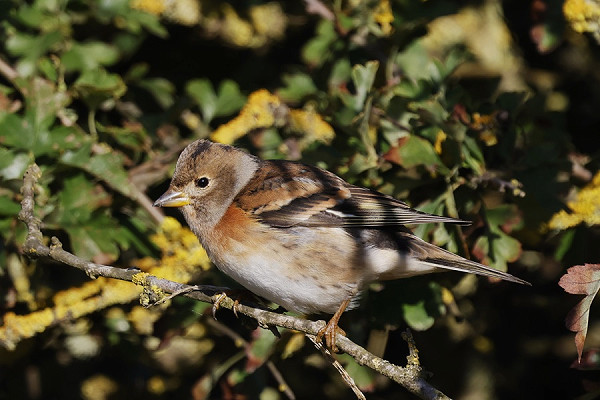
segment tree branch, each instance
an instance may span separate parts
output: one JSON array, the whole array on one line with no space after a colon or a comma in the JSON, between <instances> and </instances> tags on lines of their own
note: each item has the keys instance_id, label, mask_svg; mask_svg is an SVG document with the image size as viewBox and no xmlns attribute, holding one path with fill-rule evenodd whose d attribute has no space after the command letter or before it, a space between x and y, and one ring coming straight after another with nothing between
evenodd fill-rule
<instances>
[{"instance_id":1,"label":"tree branch","mask_svg":"<svg viewBox=\"0 0 600 400\"><path fill-rule=\"evenodd\" d=\"M23 197L19 219L27 225L28 232L24 245L25 254L34 258L43 256L76 268L80 269L93 278L100 276L133 282L148 288L157 288L167 293L179 292L183 295L197 300L214 304L218 300L220 308L227 308L255 319L262 328L277 326L298 331L315 336L325 325L325 321L311 321L235 303L233 299L222 295L224 288L203 285L193 286L158 278L135 269L123 269L94 263L76 256L64 250L59 240L53 236L50 247L44 244L40 219L34 216L34 197L36 184L41 175L41 171L37 165L33 164L25 172L22 190ZM407 367L400 367L372 354L346 337L338 334L336 340L338 348L353 357L359 364L367 366L391 379L422 399L448 399L448 397L429 384L424 378L424 374L418 360L418 354L411 335L407 337L410 352Z\"/></svg>"},{"instance_id":2,"label":"tree branch","mask_svg":"<svg viewBox=\"0 0 600 400\"><path fill-rule=\"evenodd\" d=\"M309 339L314 345L332 365L340 374L345 383L351 388L355 395L358 400L366 400L365 396L360 389L356 384L353 379L343 367L339 361L335 357L328 348L324 346L321 342L317 341L316 336L310 335L306 335Z\"/></svg>"},{"instance_id":3,"label":"tree branch","mask_svg":"<svg viewBox=\"0 0 600 400\"><path fill-rule=\"evenodd\" d=\"M0 76L1 76L5 77L8 81L12 83L18 76L18 74L16 70L7 63L4 60L0 54Z\"/></svg>"}]
</instances>

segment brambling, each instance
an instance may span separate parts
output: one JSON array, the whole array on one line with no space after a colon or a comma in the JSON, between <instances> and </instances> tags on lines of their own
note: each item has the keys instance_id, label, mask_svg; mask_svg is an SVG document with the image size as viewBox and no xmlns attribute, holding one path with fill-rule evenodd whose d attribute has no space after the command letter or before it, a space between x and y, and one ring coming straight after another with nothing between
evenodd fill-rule
<instances>
[{"instance_id":1,"label":"brambling","mask_svg":"<svg viewBox=\"0 0 600 400\"><path fill-rule=\"evenodd\" d=\"M373 190L352 185L328 171L301 163L281 160L265 161L236 148L199 139L186 147L178 159L170 187L153 205L163 207L180 207L185 219L216 266L247 289L289 310L306 314L317 313L335 314L319 335L319 341L325 336L327 347L334 349L336 331L343 333L337 326L341 314L356 305L357 295L369 282L402 278L446 270L467 272L524 284L529 283L512 275L466 259L420 239L403 225L441 222L469 224L462 220L428 214L413 209L401 201Z\"/></svg>"}]
</instances>

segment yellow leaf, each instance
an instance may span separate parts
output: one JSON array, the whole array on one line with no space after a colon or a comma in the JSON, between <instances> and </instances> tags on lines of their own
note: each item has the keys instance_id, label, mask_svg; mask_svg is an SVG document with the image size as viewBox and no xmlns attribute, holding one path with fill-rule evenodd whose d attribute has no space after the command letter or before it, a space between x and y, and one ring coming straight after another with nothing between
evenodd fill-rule
<instances>
[{"instance_id":1,"label":"yellow leaf","mask_svg":"<svg viewBox=\"0 0 600 400\"><path fill-rule=\"evenodd\" d=\"M381 0L375 10L374 16L374 20L380 25L382 33L386 36L389 36L393 30L392 23L394 19L389 0Z\"/></svg>"},{"instance_id":2,"label":"yellow leaf","mask_svg":"<svg viewBox=\"0 0 600 400\"><path fill-rule=\"evenodd\" d=\"M261 128L265 128L277 125L281 118L287 116L288 110L277 96L264 89L260 89L249 95L246 105L243 107L238 116L226 124L219 127L211 136L211 140L225 144L229 144L253 130Z\"/></svg>"},{"instance_id":3,"label":"yellow leaf","mask_svg":"<svg viewBox=\"0 0 600 400\"><path fill-rule=\"evenodd\" d=\"M143 11L151 14L158 15L162 14L166 10L166 5L164 0L132 0L130 4L131 8Z\"/></svg>"},{"instance_id":4,"label":"yellow leaf","mask_svg":"<svg viewBox=\"0 0 600 400\"><path fill-rule=\"evenodd\" d=\"M600 224L600 171L594 177L591 183L582 188L574 200L568 202L568 206L572 213L562 210L554 215L551 219L548 225L551 229L557 229L562 230L584 223L589 226Z\"/></svg>"},{"instance_id":5,"label":"yellow leaf","mask_svg":"<svg viewBox=\"0 0 600 400\"><path fill-rule=\"evenodd\" d=\"M263 36L274 39L282 39L284 35L287 24L287 18L281 7L280 3L274 2L270 3L262 4L250 7L249 14L254 28L257 34Z\"/></svg>"},{"instance_id":6,"label":"yellow leaf","mask_svg":"<svg viewBox=\"0 0 600 400\"><path fill-rule=\"evenodd\" d=\"M434 146L434 149L437 154L441 154L442 152L442 143L446 140L447 136L444 131L440 130L437 134Z\"/></svg>"},{"instance_id":7,"label":"yellow leaf","mask_svg":"<svg viewBox=\"0 0 600 400\"><path fill-rule=\"evenodd\" d=\"M330 143L335 136L335 132L329 124L323 120L321 116L312 109L308 109L306 110L290 110L289 117L289 126L291 130L302 133L304 134L307 141L317 140L326 143Z\"/></svg>"},{"instance_id":8,"label":"yellow leaf","mask_svg":"<svg viewBox=\"0 0 600 400\"><path fill-rule=\"evenodd\" d=\"M566 0L563 5L563 13L573 30L580 33L587 32L593 32L598 33L600 29L600 5L597 1L579 0Z\"/></svg>"},{"instance_id":9,"label":"yellow leaf","mask_svg":"<svg viewBox=\"0 0 600 400\"><path fill-rule=\"evenodd\" d=\"M305 335L300 332L294 332L287 342L283 350L281 356L283 360L290 357L304 346L305 339Z\"/></svg>"}]
</instances>

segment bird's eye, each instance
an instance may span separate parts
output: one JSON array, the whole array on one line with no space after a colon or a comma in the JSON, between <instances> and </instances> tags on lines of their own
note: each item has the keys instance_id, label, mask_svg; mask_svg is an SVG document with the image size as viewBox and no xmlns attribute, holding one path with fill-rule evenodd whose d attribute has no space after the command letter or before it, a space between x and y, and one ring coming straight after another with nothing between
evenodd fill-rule
<instances>
[{"instance_id":1,"label":"bird's eye","mask_svg":"<svg viewBox=\"0 0 600 400\"><path fill-rule=\"evenodd\" d=\"M204 188L208 186L209 182L209 179L205 177L201 177L195 181L196 186L200 188Z\"/></svg>"}]
</instances>

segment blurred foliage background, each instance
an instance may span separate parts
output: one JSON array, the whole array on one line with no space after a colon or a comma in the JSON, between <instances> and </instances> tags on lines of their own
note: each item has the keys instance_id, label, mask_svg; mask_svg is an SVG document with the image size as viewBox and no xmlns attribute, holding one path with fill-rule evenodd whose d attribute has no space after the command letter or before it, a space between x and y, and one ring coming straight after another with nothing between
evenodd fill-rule
<instances>
[{"instance_id":1,"label":"blurred foliage background","mask_svg":"<svg viewBox=\"0 0 600 400\"><path fill-rule=\"evenodd\" d=\"M31 261L20 253L26 228L17 220L23 171L34 161L43 169L36 200L45 235L59 237L68 251L100 263L137 268L184 282L237 286L215 269L175 211L167 218L150 203L166 189L176 158L186 144L200 137L237 145L262 157L301 160L330 170L350 181L399 197L420 210L472 220L471 227L429 225L416 227L417 235L453 251L508 271L533 283L531 288L452 273L374 284L364 293L361 307L344 315L341 324L351 338L393 362L405 365L406 345L399 333L408 326L413 329L425 370L432 371L431 384L452 397L466 399L521 398L598 398L599 390L600 306L592 307L583 364L577 366L573 334L564 327L565 316L578 299L563 292L557 282L568 266L599 260L600 179L597 175L600 145L600 3L590 0L476 1L426 0L320 1L80 0L0 1L0 348L0 399L72 399L170 398L283 399L292 391L297 398L347 399L353 396L333 369L301 334L283 331L281 340L224 310L214 322L208 305L177 297L169 306L144 309L138 302L139 289L129 283L90 279L75 269L44 260ZM341 355L340 359L370 399L411 398L404 389Z\"/></svg>"}]
</instances>

